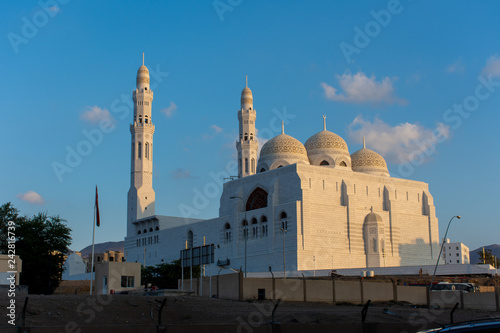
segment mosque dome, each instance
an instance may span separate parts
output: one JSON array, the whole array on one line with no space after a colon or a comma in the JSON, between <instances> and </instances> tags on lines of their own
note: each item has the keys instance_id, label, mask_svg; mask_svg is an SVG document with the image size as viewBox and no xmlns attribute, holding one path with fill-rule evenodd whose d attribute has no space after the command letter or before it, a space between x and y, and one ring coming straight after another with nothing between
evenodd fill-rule
<instances>
[{"instance_id":1,"label":"mosque dome","mask_svg":"<svg viewBox=\"0 0 500 333\"><path fill-rule=\"evenodd\" d=\"M342 137L330 131L326 130L326 116L323 116L324 122L324 129L311 137L306 141L305 146L311 165L324 165L333 167L338 166L350 167L351 163L351 157L349 153L347 144Z\"/></svg>"},{"instance_id":2,"label":"mosque dome","mask_svg":"<svg viewBox=\"0 0 500 333\"><path fill-rule=\"evenodd\" d=\"M384 158L379 154L371 150L366 148L365 143L363 148L355 152L351 156L352 166L352 170L354 171L389 177L390 175L388 171L386 162Z\"/></svg>"},{"instance_id":3,"label":"mosque dome","mask_svg":"<svg viewBox=\"0 0 500 333\"><path fill-rule=\"evenodd\" d=\"M273 169L292 164L298 163L309 164L309 160L307 156L307 152L303 144L298 140L284 133L283 129L281 134L271 139L264 144L261 150L258 165L259 172L261 172Z\"/></svg>"},{"instance_id":4,"label":"mosque dome","mask_svg":"<svg viewBox=\"0 0 500 333\"><path fill-rule=\"evenodd\" d=\"M294 154L298 154L302 155L307 156L307 151L303 144L298 140L286 134L282 133L266 142L262 148L260 155L261 157L266 155L273 154L287 153Z\"/></svg>"},{"instance_id":5,"label":"mosque dome","mask_svg":"<svg viewBox=\"0 0 500 333\"><path fill-rule=\"evenodd\" d=\"M247 104L249 105L253 104L253 97L252 92L249 87L245 87L242 91L241 96L241 104L243 105Z\"/></svg>"},{"instance_id":6,"label":"mosque dome","mask_svg":"<svg viewBox=\"0 0 500 333\"><path fill-rule=\"evenodd\" d=\"M149 86L150 80L149 71L147 67L143 65L141 66L140 66L137 72L137 76L136 83L137 87Z\"/></svg>"}]
</instances>

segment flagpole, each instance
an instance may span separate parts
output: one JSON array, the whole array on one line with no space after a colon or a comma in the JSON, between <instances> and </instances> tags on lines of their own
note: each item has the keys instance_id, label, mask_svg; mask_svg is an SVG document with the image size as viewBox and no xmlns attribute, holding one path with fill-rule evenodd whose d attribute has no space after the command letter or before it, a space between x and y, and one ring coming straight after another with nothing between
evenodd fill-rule
<instances>
[{"instance_id":1,"label":"flagpole","mask_svg":"<svg viewBox=\"0 0 500 333\"><path fill-rule=\"evenodd\" d=\"M93 282L94 274L93 276L94 266L94 249L95 231L95 227L96 209L96 205L94 201L93 228L92 249L92 253L91 274L90 293L91 296L92 294Z\"/></svg>"}]
</instances>

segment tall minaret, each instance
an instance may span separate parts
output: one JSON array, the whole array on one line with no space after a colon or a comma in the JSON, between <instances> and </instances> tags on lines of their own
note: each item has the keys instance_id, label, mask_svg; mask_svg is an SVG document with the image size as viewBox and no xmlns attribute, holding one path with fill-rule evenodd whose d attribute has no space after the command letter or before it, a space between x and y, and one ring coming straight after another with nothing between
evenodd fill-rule
<instances>
[{"instance_id":1,"label":"tall minaret","mask_svg":"<svg viewBox=\"0 0 500 333\"><path fill-rule=\"evenodd\" d=\"M253 107L253 98L251 90L248 87L248 80L246 77L246 85L241 94L241 110L238 111L239 129L239 139L236 143L238 154L238 176L239 178L255 174L256 172L258 143L255 128L256 112Z\"/></svg>"},{"instance_id":2,"label":"tall minaret","mask_svg":"<svg viewBox=\"0 0 500 333\"><path fill-rule=\"evenodd\" d=\"M136 220L155 214L155 193L152 186L153 156L153 136L155 128L152 122L151 112L153 96L153 92L150 89L150 81L149 72L146 66L144 66L144 53L143 55L143 64L138 68L136 83L136 88L132 95L134 103L134 115L133 124L130 125L131 139L131 182L128 194L127 223L127 235L130 237L135 234L135 228L132 223Z\"/></svg>"}]
</instances>

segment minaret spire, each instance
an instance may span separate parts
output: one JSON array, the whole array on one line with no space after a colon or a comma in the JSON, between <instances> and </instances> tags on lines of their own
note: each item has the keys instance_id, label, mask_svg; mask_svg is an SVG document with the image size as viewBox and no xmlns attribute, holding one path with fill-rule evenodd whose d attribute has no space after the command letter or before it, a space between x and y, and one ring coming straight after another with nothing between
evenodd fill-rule
<instances>
[{"instance_id":1,"label":"minaret spire","mask_svg":"<svg viewBox=\"0 0 500 333\"><path fill-rule=\"evenodd\" d=\"M324 131L326 131L326 115L323 115L323 119Z\"/></svg>"},{"instance_id":2,"label":"minaret spire","mask_svg":"<svg viewBox=\"0 0 500 333\"><path fill-rule=\"evenodd\" d=\"M248 77L246 74L246 87L248 87Z\"/></svg>"},{"instance_id":3,"label":"minaret spire","mask_svg":"<svg viewBox=\"0 0 500 333\"><path fill-rule=\"evenodd\" d=\"M144 51L142 54L142 64L144 67Z\"/></svg>"},{"instance_id":4,"label":"minaret spire","mask_svg":"<svg viewBox=\"0 0 500 333\"><path fill-rule=\"evenodd\" d=\"M363 148L366 148L366 145L365 136L363 136Z\"/></svg>"},{"instance_id":5,"label":"minaret spire","mask_svg":"<svg viewBox=\"0 0 500 333\"><path fill-rule=\"evenodd\" d=\"M282 134L284 134L284 121L282 121Z\"/></svg>"}]
</instances>

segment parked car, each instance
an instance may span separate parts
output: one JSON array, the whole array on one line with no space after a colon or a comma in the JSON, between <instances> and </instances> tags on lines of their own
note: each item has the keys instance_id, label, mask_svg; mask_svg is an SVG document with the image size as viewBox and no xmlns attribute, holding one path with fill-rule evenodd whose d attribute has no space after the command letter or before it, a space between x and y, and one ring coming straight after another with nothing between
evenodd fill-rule
<instances>
[{"instance_id":1,"label":"parked car","mask_svg":"<svg viewBox=\"0 0 500 333\"><path fill-rule=\"evenodd\" d=\"M486 333L496 333L500 332L500 318L490 318L488 319L471 321L467 322L463 322L454 324L445 325L439 328L432 329L418 332L419 333L424 333L439 332L446 333L444 332L457 333L473 332Z\"/></svg>"},{"instance_id":2,"label":"parked car","mask_svg":"<svg viewBox=\"0 0 500 333\"><path fill-rule=\"evenodd\" d=\"M474 292L478 291L478 287L477 287L472 283L458 283L440 282L440 283L433 285L431 289L433 291L449 291L447 290L455 291Z\"/></svg>"}]
</instances>

